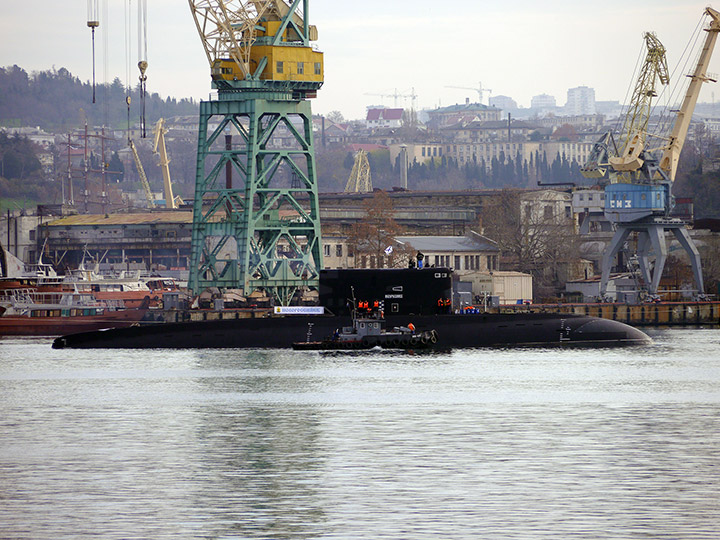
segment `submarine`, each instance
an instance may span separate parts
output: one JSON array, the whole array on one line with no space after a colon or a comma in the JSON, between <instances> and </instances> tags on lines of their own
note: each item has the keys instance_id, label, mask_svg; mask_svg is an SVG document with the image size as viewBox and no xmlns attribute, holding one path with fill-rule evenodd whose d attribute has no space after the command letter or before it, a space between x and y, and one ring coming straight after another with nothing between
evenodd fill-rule
<instances>
[{"instance_id":1,"label":"submarine","mask_svg":"<svg viewBox=\"0 0 720 540\"><path fill-rule=\"evenodd\" d=\"M526 347L612 347L650 344L651 340L644 332L618 321L582 315L547 313L454 313L452 305L452 270L448 268L425 268L421 269L325 270L320 272L319 303L323 308L323 314L304 314L302 309L295 310L301 314L273 313L269 311L265 317L160 323L65 335L55 339L52 346L56 349L73 348L164 348L171 349L200 348L291 348L294 342L322 339L349 323L356 302L376 306L380 309L387 327L414 325L418 332L434 330L441 348Z\"/></svg>"}]
</instances>

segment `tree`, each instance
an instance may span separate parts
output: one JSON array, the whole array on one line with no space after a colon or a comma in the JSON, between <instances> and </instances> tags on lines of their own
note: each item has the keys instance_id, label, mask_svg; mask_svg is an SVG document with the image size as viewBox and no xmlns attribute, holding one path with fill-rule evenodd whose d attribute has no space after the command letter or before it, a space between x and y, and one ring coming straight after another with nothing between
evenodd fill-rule
<instances>
[{"instance_id":1,"label":"tree","mask_svg":"<svg viewBox=\"0 0 720 540\"><path fill-rule=\"evenodd\" d=\"M579 260L579 239L574 230L572 220L554 214L546 215L539 203L523 197L523 192L515 189L505 189L483 209L482 218L485 234L497 243L511 269L531 274L533 278L535 295L539 297L543 297L554 294L567 278L567 269Z\"/></svg>"},{"instance_id":2,"label":"tree","mask_svg":"<svg viewBox=\"0 0 720 540\"><path fill-rule=\"evenodd\" d=\"M122 181L124 176L124 165L122 161L118 156L117 152L113 152L111 157L108 163L107 170L107 174L109 181L118 183Z\"/></svg>"},{"instance_id":3,"label":"tree","mask_svg":"<svg viewBox=\"0 0 720 540\"><path fill-rule=\"evenodd\" d=\"M716 236L711 236L703 240L703 244L698 248L701 255L702 262L703 276L706 292L710 294L720 294L720 239Z\"/></svg>"},{"instance_id":4,"label":"tree","mask_svg":"<svg viewBox=\"0 0 720 540\"><path fill-rule=\"evenodd\" d=\"M35 153L35 146L27 137L23 137L16 135L9 137L4 133L0 133L0 174L3 178L23 180L40 171L41 165Z\"/></svg>"},{"instance_id":5,"label":"tree","mask_svg":"<svg viewBox=\"0 0 720 540\"><path fill-rule=\"evenodd\" d=\"M407 264L407 257L412 255L411 248L396 244L395 237L402 234L402 228L394 219L393 203L389 195L383 191L378 191L363 202L364 215L363 219L352 226L348 239L348 245L354 253L356 262L363 256L370 258L370 267L399 267ZM386 251L388 247L392 247L392 252L388 255Z\"/></svg>"},{"instance_id":6,"label":"tree","mask_svg":"<svg viewBox=\"0 0 720 540\"><path fill-rule=\"evenodd\" d=\"M341 112L337 110L334 110L327 114L327 119L331 121L332 122L339 124L340 123L344 123L345 121L344 117Z\"/></svg>"}]
</instances>

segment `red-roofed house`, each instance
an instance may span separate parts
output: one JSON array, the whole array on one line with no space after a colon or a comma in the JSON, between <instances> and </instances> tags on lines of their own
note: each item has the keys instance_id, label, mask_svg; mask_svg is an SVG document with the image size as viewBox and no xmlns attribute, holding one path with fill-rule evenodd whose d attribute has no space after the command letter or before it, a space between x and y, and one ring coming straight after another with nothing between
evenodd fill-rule
<instances>
[{"instance_id":1,"label":"red-roofed house","mask_svg":"<svg viewBox=\"0 0 720 540\"><path fill-rule=\"evenodd\" d=\"M396 128L401 126L402 120L403 109L399 108L395 109L385 108L373 108L368 110L366 120L366 126L368 129L381 128Z\"/></svg>"}]
</instances>

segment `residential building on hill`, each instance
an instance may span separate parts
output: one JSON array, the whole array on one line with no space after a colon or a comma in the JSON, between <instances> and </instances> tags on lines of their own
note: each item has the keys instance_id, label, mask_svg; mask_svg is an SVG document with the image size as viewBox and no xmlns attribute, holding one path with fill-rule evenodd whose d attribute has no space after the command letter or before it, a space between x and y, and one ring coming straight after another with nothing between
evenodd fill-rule
<instances>
[{"instance_id":1,"label":"residential building on hill","mask_svg":"<svg viewBox=\"0 0 720 540\"><path fill-rule=\"evenodd\" d=\"M566 114L573 115L590 115L595 114L595 89L585 86L575 87L567 90L567 101L565 107Z\"/></svg>"},{"instance_id":2,"label":"residential building on hill","mask_svg":"<svg viewBox=\"0 0 720 540\"><path fill-rule=\"evenodd\" d=\"M366 122L367 129L388 128L396 128L402 126L402 119L403 109L399 108L372 108L367 111Z\"/></svg>"},{"instance_id":3,"label":"residential building on hill","mask_svg":"<svg viewBox=\"0 0 720 540\"><path fill-rule=\"evenodd\" d=\"M429 118L428 123L428 127L432 129L439 129L443 127L460 123L468 123L474 121L485 121L500 120L502 111L497 108L478 103L470 103L468 99L464 105L456 105L440 108L432 111L428 111Z\"/></svg>"}]
</instances>

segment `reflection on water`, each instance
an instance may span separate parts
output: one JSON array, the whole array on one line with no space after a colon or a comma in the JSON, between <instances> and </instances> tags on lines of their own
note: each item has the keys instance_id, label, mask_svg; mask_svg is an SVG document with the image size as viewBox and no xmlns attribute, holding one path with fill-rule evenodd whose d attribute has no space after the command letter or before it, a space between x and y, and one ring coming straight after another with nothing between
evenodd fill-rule
<instances>
[{"instance_id":1,"label":"reflection on water","mask_svg":"<svg viewBox=\"0 0 720 540\"><path fill-rule=\"evenodd\" d=\"M414 356L384 351L352 354L279 351L53 351L48 340L2 340L0 372L0 538L311 538L361 539L592 538L719 538L720 462L720 330L675 330L656 333L652 346L619 350L476 350Z\"/></svg>"}]
</instances>

